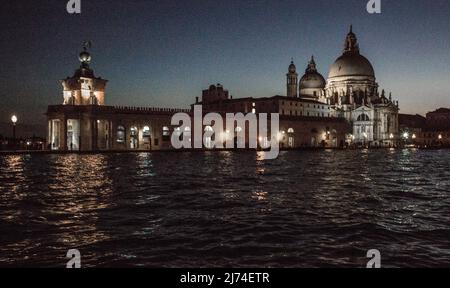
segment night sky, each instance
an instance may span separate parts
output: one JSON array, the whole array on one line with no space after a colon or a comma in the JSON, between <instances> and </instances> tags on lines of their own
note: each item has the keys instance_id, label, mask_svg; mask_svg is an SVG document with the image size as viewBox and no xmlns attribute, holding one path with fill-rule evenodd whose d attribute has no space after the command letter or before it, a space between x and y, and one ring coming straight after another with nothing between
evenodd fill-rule
<instances>
[{"instance_id":1,"label":"night sky","mask_svg":"<svg viewBox=\"0 0 450 288\"><path fill-rule=\"evenodd\" d=\"M106 92L106 105L154 106L187 108L210 84L221 83L235 97L285 95L285 75L292 56L301 76L309 58L314 54L320 72L327 77L329 67L341 53L345 37L352 23L360 44L361 51L373 64L379 85L399 100L402 113L425 113L440 107L450 107L450 0L382 0L382 15L369 15L365 8L368 0L335 1L328 0L276 1L188 1L151 1L147 0L119 1L82 0L82 15L69 15L66 11L67 0L33 1L15 0L1 3L0 88L0 122L8 122L12 113L17 113L21 122L45 124L44 114L48 104L62 104L62 88L58 80L70 76L79 65L78 56L84 40L92 40L92 66L97 76L110 80Z\"/></svg>"}]
</instances>

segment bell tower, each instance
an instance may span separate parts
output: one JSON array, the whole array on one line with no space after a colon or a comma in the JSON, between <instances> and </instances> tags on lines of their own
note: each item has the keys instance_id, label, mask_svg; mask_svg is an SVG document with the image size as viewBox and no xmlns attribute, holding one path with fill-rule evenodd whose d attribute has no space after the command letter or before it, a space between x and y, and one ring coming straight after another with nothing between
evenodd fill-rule
<instances>
[{"instance_id":1,"label":"bell tower","mask_svg":"<svg viewBox=\"0 0 450 288\"><path fill-rule=\"evenodd\" d=\"M296 67L292 59L291 63L289 66L288 73L286 74L287 78L287 97L298 97L298 75L296 72Z\"/></svg>"},{"instance_id":2,"label":"bell tower","mask_svg":"<svg viewBox=\"0 0 450 288\"><path fill-rule=\"evenodd\" d=\"M80 67L75 72L73 76L60 81L63 87L63 91L64 105L105 105L105 86L108 81L99 77L95 77L94 72L90 67L91 59L91 54L87 51L91 46L90 41L84 43L83 50L79 55Z\"/></svg>"}]
</instances>

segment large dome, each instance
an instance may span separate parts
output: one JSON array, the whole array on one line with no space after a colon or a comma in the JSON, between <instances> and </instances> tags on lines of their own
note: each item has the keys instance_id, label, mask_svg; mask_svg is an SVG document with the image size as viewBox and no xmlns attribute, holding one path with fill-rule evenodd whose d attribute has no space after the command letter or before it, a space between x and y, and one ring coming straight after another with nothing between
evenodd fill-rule
<instances>
[{"instance_id":1,"label":"large dome","mask_svg":"<svg viewBox=\"0 0 450 288\"><path fill-rule=\"evenodd\" d=\"M364 76L375 77L374 69L369 60L360 54L359 47L356 36L353 32L350 26L350 31L347 35L345 42L345 45L343 53L332 65L329 71L329 78L345 76Z\"/></svg>"},{"instance_id":2,"label":"large dome","mask_svg":"<svg viewBox=\"0 0 450 288\"><path fill-rule=\"evenodd\" d=\"M357 53L350 54L345 54L339 57L332 65L330 69L328 77L330 78L344 76L368 76L375 77L375 75L373 67L367 58Z\"/></svg>"}]
</instances>

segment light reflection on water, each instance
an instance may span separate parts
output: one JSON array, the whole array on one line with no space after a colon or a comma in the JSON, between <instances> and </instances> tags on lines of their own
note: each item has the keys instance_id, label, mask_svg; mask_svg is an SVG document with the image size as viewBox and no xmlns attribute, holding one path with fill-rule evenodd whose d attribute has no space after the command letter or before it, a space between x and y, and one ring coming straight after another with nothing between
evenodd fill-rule
<instances>
[{"instance_id":1,"label":"light reflection on water","mask_svg":"<svg viewBox=\"0 0 450 288\"><path fill-rule=\"evenodd\" d=\"M448 237L450 221L450 173L448 169L450 151L391 150L330 151L284 151L277 160L264 161L262 153L238 152L146 153L83 155L40 155L0 156L0 266L41 266L64 267L67 249L80 249L84 266L137 266L196 267L200 266L281 267L365 266L367 249L380 249L384 266L450 266L450 241Z\"/></svg>"}]
</instances>

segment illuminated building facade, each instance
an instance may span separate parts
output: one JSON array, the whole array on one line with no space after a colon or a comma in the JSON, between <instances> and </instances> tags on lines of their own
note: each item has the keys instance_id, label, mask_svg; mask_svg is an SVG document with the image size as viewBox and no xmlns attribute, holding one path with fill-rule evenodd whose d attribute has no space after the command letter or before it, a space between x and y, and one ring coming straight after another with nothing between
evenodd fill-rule
<instances>
[{"instance_id":1,"label":"illuminated building facade","mask_svg":"<svg viewBox=\"0 0 450 288\"><path fill-rule=\"evenodd\" d=\"M81 66L76 71L74 75L61 81L63 88L63 105L50 105L47 112L48 124L48 149L58 151L105 151L138 150L143 151L172 149L170 140L173 133L189 135L195 131L179 131L179 128L171 125L171 118L175 113L182 112L192 115L193 108L189 109L181 109L105 106L105 89L107 81L94 75L93 71L90 67L91 55L85 50L80 55ZM280 133L279 140L281 148L318 147L344 147L348 123L342 118L333 117L330 106L314 99L304 99L297 97L277 96L262 98L243 98L233 99L228 92L219 84L213 85L203 92L201 101L196 100L196 105L202 105L204 113L212 112L223 113L280 113ZM224 131L232 131L236 134L241 127L224 127ZM266 137L259 137L260 146L269 141Z\"/></svg>"},{"instance_id":2,"label":"illuminated building facade","mask_svg":"<svg viewBox=\"0 0 450 288\"><path fill-rule=\"evenodd\" d=\"M399 110L398 101L393 101L391 94L387 97L383 89L380 95L373 67L369 60L360 54L359 46L356 36L350 27L350 31L347 35L342 55L331 65L327 80L318 72L314 58L310 60L304 74L298 83L298 93L291 92L294 86L292 82L296 75L294 62L289 66L287 94L304 99L311 99L328 105L331 109L331 115L345 118L352 127L348 132L346 141L351 144L378 147L388 147L395 146L398 140L398 114Z\"/></svg>"}]
</instances>

